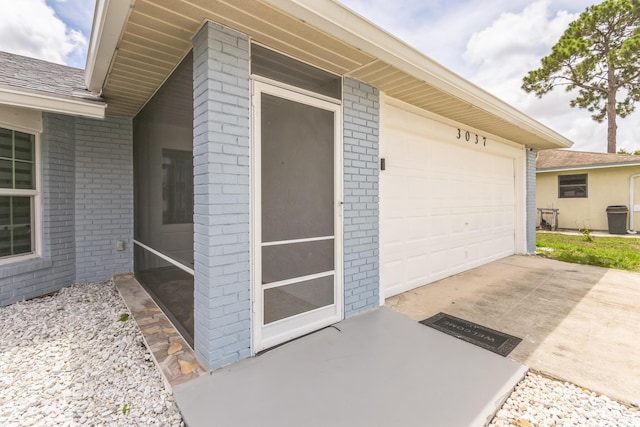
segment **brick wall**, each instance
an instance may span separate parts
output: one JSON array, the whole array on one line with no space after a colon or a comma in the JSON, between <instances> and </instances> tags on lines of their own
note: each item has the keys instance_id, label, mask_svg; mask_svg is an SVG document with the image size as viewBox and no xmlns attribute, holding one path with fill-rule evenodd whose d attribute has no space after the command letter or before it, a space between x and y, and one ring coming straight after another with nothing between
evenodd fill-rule
<instances>
[{"instance_id":1,"label":"brick wall","mask_svg":"<svg viewBox=\"0 0 640 427\"><path fill-rule=\"evenodd\" d=\"M344 129L343 133L344 143L344 271L345 317L349 317L379 305L379 111L380 107L378 90L354 79L345 78L343 100Z\"/></svg>"},{"instance_id":2,"label":"brick wall","mask_svg":"<svg viewBox=\"0 0 640 427\"><path fill-rule=\"evenodd\" d=\"M0 267L0 307L14 302L39 296L59 289L74 283L75 277L74 220L74 156L75 125L73 118L59 115L43 114L43 133L40 139L42 182L42 239L43 243L42 258L7 264Z\"/></svg>"},{"instance_id":3,"label":"brick wall","mask_svg":"<svg viewBox=\"0 0 640 427\"><path fill-rule=\"evenodd\" d=\"M249 42L246 35L208 21L193 39L194 75L194 193L195 319L195 352L212 370L250 356L250 228L250 194L249 190L250 168L249 102L250 98L249 75Z\"/></svg>"},{"instance_id":4,"label":"brick wall","mask_svg":"<svg viewBox=\"0 0 640 427\"><path fill-rule=\"evenodd\" d=\"M132 256L130 250L116 253L115 246L116 237L131 243L133 218L132 212L131 129L128 121L117 119L98 120L82 119L57 114L43 113L43 132L40 139L42 182L42 257L35 259L0 266L0 306L35 297L55 291L75 283L108 279L114 274L132 271ZM109 204L117 204L119 218L112 218L112 212L107 212ZM87 245L80 249L76 248L77 243L90 240L99 250ZM91 240L94 235L101 235L99 239Z\"/></svg>"},{"instance_id":5,"label":"brick wall","mask_svg":"<svg viewBox=\"0 0 640 427\"><path fill-rule=\"evenodd\" d=\"M103 280L110 279L115 272L133 272L133 199L132 124L130 119L112 118L102 121L77 118L76 123L75 190L76 282ZM125 251L117 251L115 243L119 240L125 241Z\"/></svg>"},{"instance_id":6,"label":"brick wall","mask_svg":"<svg viewBox=\"0 0 640 427\"><path fill-rule=\"evenodd\" d=\"M537 150L530 148L526 148L526 202L526 228L527 252L534 253L536 249L536 166Z\"/></svg>"}]
</instances>

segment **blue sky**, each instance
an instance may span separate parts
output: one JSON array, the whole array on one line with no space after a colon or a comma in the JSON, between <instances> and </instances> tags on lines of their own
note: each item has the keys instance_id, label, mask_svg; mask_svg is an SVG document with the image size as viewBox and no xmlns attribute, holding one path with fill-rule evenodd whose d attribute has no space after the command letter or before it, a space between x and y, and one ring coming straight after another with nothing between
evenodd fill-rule
<instances>
[{"instance_id":1,"label":"blue sky","mask_svg":"<svg viewBox=\"0 0 640 427\"><path fill-rule=\"evenodd\" d=\"M91 30L95 0L0 0L0 50L34 57L53 62L65 64L79 68L84 68L86 59L86 52Z\"/></svg>"},{"instance_id":2,"label":"blue sky","mask_svg":"<svg viewBox=\"0 0 640 427\"><path fill-rule=\"evenodd\" d=\"M547 54L569 23L586 8L600 0L393 0L338 0L343 4L471 82L500 98L574 141L574 149L606 152L606 124L598 124L592 121L587 111L569 108L570 95L558 90L541 99L523 92L519 87L526 72L537 67L542 57ZM80 68L84 68L93 15L95 0L0 0L0 50L31 56ZM618 147L633 150L640 149L640 111L619 122Z\"/></svg>"},{"instance_id":3,"label":"blue sky","mask_svg":"<svg viewBox=\"0 0 640 427\"><path fill-rule=\"evenodd\" d=\"M46 4L54 10L55 15L61 19L65 23L67 27L81 32L84 37L88 41L90 37L94 10L95 4L95 0L47 0ZM86 47L72 54L68 58L68 64L80 68L84 68L86 60Z\"/></svg>"}]
</instances>

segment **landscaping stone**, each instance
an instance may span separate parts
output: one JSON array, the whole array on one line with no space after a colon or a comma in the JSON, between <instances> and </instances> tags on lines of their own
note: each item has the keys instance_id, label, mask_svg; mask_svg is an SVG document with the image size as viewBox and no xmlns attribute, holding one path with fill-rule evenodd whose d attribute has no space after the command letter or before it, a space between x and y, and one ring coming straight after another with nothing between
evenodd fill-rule
<instances>
[{"instance_id":1,"label":"landscaping stone","mask_svg":"<svg viewBox=\"0 0 640 427\"><path fill-rule=\"evenodd\" d=\"M514 426L525 427L636 427L640 427L640 411L636 408L626 406L607 397L590 391L569 383L555 380L533 373L528 373L525 379L521 381L491 422L489 426L500 427Z\"/></svg>"},{"instance_id":2,"label":"landscaping stone","mask_svg":"<svg viewBox=\"0 0 640 427\"><path fill-rule=\"evenodd\" d=\"M184 426L173 396L166 388L132 316L121 322L122 314L130 314L110 281L73 286L62 290L56 294L0 308L0 426L90 425L101 426ZM591 426L640 427L640 411L572 384L529 373L513 392L489 425L496 427ZM187 373L200 369L199 365L179 359L180 368ZM183 351L176 345L170 345L171 351Z\"/></svg>"},{"instance_id":3,"label":"landscaping stone","mask_svg":"<svg viewBox=\"0 0 640 427\"><path fill-rule=\"evenodd\" d=\"M132 318L121 321L129 313L111 282L78 285L63 289L57 294L11 305L0 309L0 426L54 425L183 426L182 419L171 393L167 389L146 348L139 330Z\"/></svg>"}]
</instances>

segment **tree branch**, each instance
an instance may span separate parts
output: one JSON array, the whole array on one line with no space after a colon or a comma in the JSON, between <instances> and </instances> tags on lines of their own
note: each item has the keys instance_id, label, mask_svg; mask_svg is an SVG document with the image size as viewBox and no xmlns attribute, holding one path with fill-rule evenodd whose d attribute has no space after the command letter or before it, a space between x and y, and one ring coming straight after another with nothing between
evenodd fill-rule
<instances>
[{"instance_id":1,"label":"tree branch","mask_svg":"<svg viewBox=\"0 0 640 427\"><path fill-rule=\"evenodd\" d=\"M561 78L567 80L576 86L581 88L587 90L597 91L606 95L609 92L599 87L580 82L578 78L574 68L568 61L565 66L571 71L572 78L567 77L563 76L557 76L557 78Z\"/></svg>"}]
</instances>

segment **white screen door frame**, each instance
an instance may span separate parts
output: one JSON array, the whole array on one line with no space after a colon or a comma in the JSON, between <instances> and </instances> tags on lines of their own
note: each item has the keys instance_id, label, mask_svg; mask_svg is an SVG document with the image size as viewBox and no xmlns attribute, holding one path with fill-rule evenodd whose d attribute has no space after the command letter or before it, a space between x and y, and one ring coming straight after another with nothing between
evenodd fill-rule
<instances>
[{"instance_id":1,"label":"white screen door frame","mask_svg":"<svg viewBox=\"0 0 640 427\"><path fill-rule=\"evenodd\" d=\"M321 95L315 96L307 91L294 89L265 79L252 80L252 211L251 249L252 269L251 273L252 315L252 355L271 347L322 328L342 320L344 316L343 264L343 245L342 198L343 194L342 161L342 108L337 100L330 101ZM263 243L262 214L262 100L263 94L313 107L333 113L334 120L333 143L334 194L333 225L333 236L317 236L305 239ZM263 247L283 244L313 242L332 239L334 243L333 252L334 256L333 271L314 274L263 285ZM330 276L334 277L333 292L333 304L321 307L265 324L264 319L264 290L272 288Z\"/></svg>"}]
</instances>

